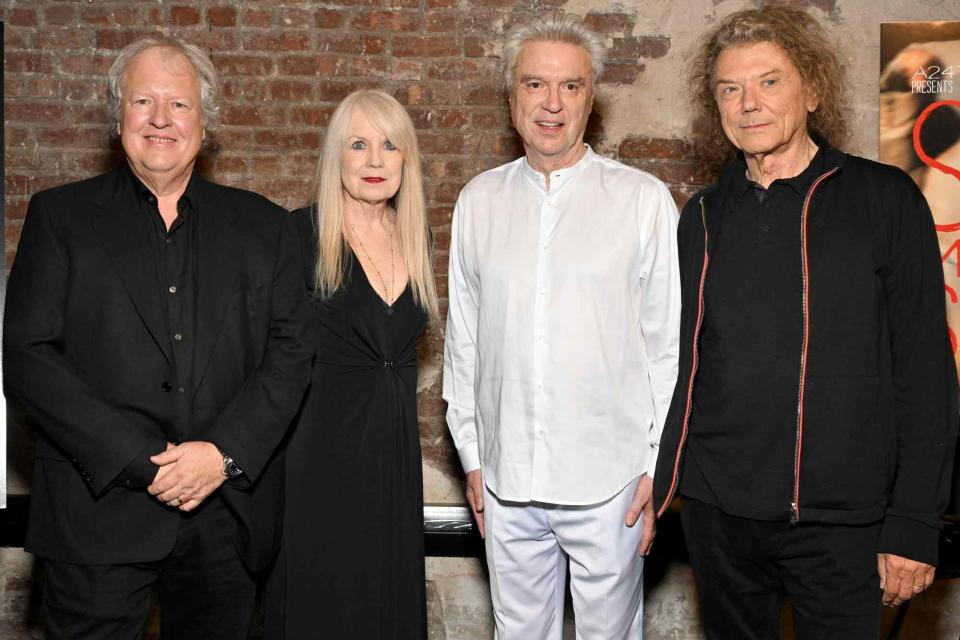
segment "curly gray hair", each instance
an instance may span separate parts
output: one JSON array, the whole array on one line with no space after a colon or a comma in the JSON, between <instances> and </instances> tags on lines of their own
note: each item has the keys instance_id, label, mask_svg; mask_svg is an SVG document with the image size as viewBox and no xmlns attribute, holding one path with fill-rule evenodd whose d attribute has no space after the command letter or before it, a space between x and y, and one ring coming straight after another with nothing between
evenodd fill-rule
<instances>
[{"instance_id":1,"label":"curly gray hair","mask_svg":"<svg viewBox=\"0 0 960 640\"><path fill-rule=\"evenodd\" d=\"M178 38L169 36L156 36L142 38L126 46L116 58L107 75L107 108L112 122L116 123L120 122L122 107L122 95L126 72L135 58L146 50L157 47L171 50L184 56L194 70L199 85L204 127L208 134L212 134L217 126L219 118L219 83L213 63L205 52L195 45L186 43Z\"/></svg>"},{"instance_id":2,"label":"curly gray hair","mask_svg":"<svg viewBox=\"0 0 960 640\"><path fill-rule=\"evenodd\" d=\"M502 47L502 59L503 79L508 92L513 93L513 74L520 51L525 44L538 41L563 42L579 46L586 50L590 56L592 69L594 90L601 77L607 58L607 49L601 37L592 30L578 17L560 12L556 12L544 17L535 17L525 22L518 23L509 29L504 36Z\"/></svg>"}]
</instances>

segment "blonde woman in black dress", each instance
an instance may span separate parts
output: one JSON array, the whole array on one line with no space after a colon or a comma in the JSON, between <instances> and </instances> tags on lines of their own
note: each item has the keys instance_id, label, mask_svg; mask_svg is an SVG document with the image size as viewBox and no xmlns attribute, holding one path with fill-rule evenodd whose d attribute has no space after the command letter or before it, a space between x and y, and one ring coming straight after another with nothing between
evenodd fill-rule
<instances>
[{"instance_id":1,"label":"blonde woman in black dress","mask_svg":"<svg viewBox=\"0 0 960 640\"><path fill-rule=\"evenodd\" d=\"M317 345L312 385L286 447L287 479L283 542L266 594L266 629L268 638L421 639L426 637L421 458L416 415L416 347L427 321L438 313L431 263L430 238L423 193L419 152L412 122L401 104L384 92L364 90L349 95L335 111L328 126L318 170L316 205L295 212L302 232L308 287L313 300L313 330Z\"/></svg>"}]
</instances>

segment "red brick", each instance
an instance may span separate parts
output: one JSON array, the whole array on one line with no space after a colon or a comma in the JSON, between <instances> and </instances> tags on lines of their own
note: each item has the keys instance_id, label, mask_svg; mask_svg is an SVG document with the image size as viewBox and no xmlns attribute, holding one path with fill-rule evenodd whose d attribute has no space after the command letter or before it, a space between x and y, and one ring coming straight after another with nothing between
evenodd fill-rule
<instances>
[{"instance_id":1,"label":"red brick","mask_svg":"<svg viewBox=\"0 0 960 640\"><path fill-rule=\"evenodd\" d=\"M345 75L349 63L342 57L330 55L316 55L314 56L289 56L281 58L277 61L279 74L284 75L318 76L331 77Z\"/></svg>"},{"instance_id":2,"label":"red brick","mask_svg":"<svg viewBox=\"0 0 960 640\"><path fill-rule=\"evenodd\" d=\"M60 72L75 75L89 75L96 76L101 79L106 77L105 76L113 62L114 56L91 54L84 55L67 56L60 59Z\"/></svg>"},{"instance_id":3,"label":"red brick","mask_svg":"<svg viewBox=\"0 0 960 640\"><path fill-rule=\"evenodd\" d=\"M275 100L294 101L304 100L311 97L313 93L313 85L309 83L290 80L273 80L269 86L271 98Z\"/></svg>"},{"instance_id":4,"label":"red brick","mask_svg":"<svg viewBox=\"0 0 960 640\"><path fill-rule=\"evenodd\" d=\"M47 29L40 29L34 30L30 37L31 47L48 52L53 50L60 51L93 48L95 41L94 34L90 29L67 28ZM87 55L85 50L82 55Z\"/></svg>"},{"instance_id":5,"label":"red brick","mask_svg":"<svg viewBox=\"0 0 960 640\"><path fill-rule=\"evenodd\" d=\"M24 219L26 215L28 201L25 199L19 199L7 198L5 204L5 221L8 226L8 230L12 227L19 231L16 227L16 222ZM7 244L8 247L15 246L19 238L19 232L17 238L13 243L9 242Z\"/></svg>"},{"instance_id":6,"label":"red brick","mask_svg":"<svg viewBox=\"0 0 960 640\"><path fill-rule=\"evenodd\" d=\"M449 207L430 207L428 210L428 216L429 222L432 227L437 227L450 224L452 220L452 209Z\"/></svg>"},{"instance_id":7,"label":"red brick","mask_svg":"<svg viewBox=\"0 0 960 640\"><path fill-rule=\"evenodd\" d=\"M258 176L269 175L281 175L281 159L277 156L256 156L252 158L252 167L254 174Z\"/></svg>"},{"instance_id":8,"label":"red brick","mask_svg":"<svg viewBox=\"0 0 960 640\"><path fill-rule=\"evenodd\" d=\"M10 9L6 17L7 23L12 26L23 26L27 27L36 26L38 22L36 10L22 7L15 7Z\"/></svg>"},{"instance_id":9,"label":"red brick","mask_svg":"<svg viewBox=\"0 0 960 640\"><path fill-rule=\"evenodd\" d=\"M470 121L470 116L468 111L460 109L452 109L439 112L437 120L437 127L444 129L463 129Z\"/></svg>"},{"instance_id":10,"label":"red brick","mask_svg":"<svg viewBox=\"0 0 960 640\"><path fill-rule=\"evenodd\" d=\"M231 101L236 100L250 102L261 102L267 99L267 87L261 79L248 80L239 78L235 79L232 78L222 81L221 92L224 98Z\"/></svg>"},{"instance_id":11,"label":"red brick","mask_svg":"<svg viewBox=\"0 0 960 640\"><path fill-rule=\"evenodd\" d=\"M638 52L639 57L644 58L661 58L666 55L670 48L670 39L666 36L642 36L637 38Z\"/></svg>"},{"instance_id":12,"label":"red brick","mask_svg":"<svg viewBox=\"0 0 960 640\"><path fill-rule=\"evenodd\" d=\"M353 75L364 77L385 77L387 69L387 60L382 57L361 56L354 59L351 64L351 71ZM394 77L390 79L396 80L400 78Z\"/></svg>"},{"instance_id":13,"label":"red brick","mask_svg":"<svg viewBox=\"0 0 960 640\"><path fill-rule=\"evenodd\" d=\"M469 58L482 57L488 55L487 51L484 44L485 40L478 37L465 37L463 40L463 55Z\"/></svg>"},{"instance_id":14,"label":"red brick","mask_svg":"<svg viewBox=\"0 0 960 640\"><path fill-rule=\"evenodd\" d=\"M290 117L291 124L297 124L316 127L326 126L332 113L332 108L313 106L301 106L292 110Z\"/></svg>"},{"instance_id":15,"label":"red brick","mask_svg":"<svg viewBox=\"0 0 960 640\"><path fill-rule=\"evenodd\" d=\"M412 37L405 36L393 38L392 53L396 56L423 57L443 57L460 55L460 47L455 37L449 36L422 36Z\"/></svg>"},{"instance_id":16,"label":"red brick","mask_svg":"<svg viewBox=\"0 0 960 640\"><path fill-rule=\"evenodd\" d=\"M620 144L618 150L618 158L625 159L638 159L642 160L653 159L690 159L693 155L692 148L687 142L681 139L650 138L642 136L625 138Z\"/></svg>"},{"instance_id":17,"label":"red brick","mask_svg":"<svg viewBox=\"0 0 960 640\"><path fill-rule=\"evenodd\" d=\"M231 51L235 51L239 49L239 42L240 30L232 29L201 29L193 35L180 34L190 42L209 52L218 51L226 52Z\"/></svg>"},{"instance_id":18,"label":"red brick","mask_svg":"<svg viewBox=\"0 0 960 640\"><path fill-rule=\"evenodd\" d=\"M319 148L320 140L320 136L314 132L282 132L274 130L262 130L255 133L254 141L257 147L265 147L278 148L287 150L298 149L312 149Z\"/></svg>"},{"instance_id":19,"label":"red brick","mask_svg":"<svg viewBox=\"0 0 960 640\"><path fill-rule=\"evenodd\" d=\"M277 33L265 34L251 34L244 37L244 48L248 50L281 51L301 51L309 49L312 43L310 34L306 33L286 31Z\"/></svg>"},{"instance_id":20,"label":"red brick","mask_svg":"<svg viewBox=\"0 0 960 640\"><path fill-rule=\"evenodd\" d=\"M247 172L247 160L246 156L240 156L224 154L218 154L213 163L214 170L220 173L229 173L242 174Z\"/></svg>"},{"instance_id":21,"label":"red brick","mask_svg":"<svg viewBox=\"0 0 960 640\"><path fill-rule=\"evenodd\" d=\"M455 182L443 182L436 185L432 191L432 198L435 203L454 204L458 196L464 185L463 183Z\"/></svg>"},{"instance_id":22,"label":"red brick","mask_svg":"<svg viewBox=\"0 0 960 640\"><path fill-rule=\"evenodd\" d=\"M494 74L499 75L499 69L491 70L474 59L460 59L453 58L432 63L428 69L428 78L438 80L467 81L489 77Z\"/></svg>"},{"instance_id":23,"label":"red brick","mask_svg":"<svg viewBox=\"0 0 960 640\"><path fill-rule=\"evenodd\" d=\"M9 51L19 49L24 49L31 48L28 41L28 37L32 30L26 29L11 29L4 31L4 51Z\"/></svg>"},{"instance_id":24,"label":"red brick","mask_svg":"<svg viewBox=\"0 0 960 640\"><path fill-rule=\"evenodd\" d=\"M6 72L50 73L53 71L52 62L49 56L38 53L12 51L6 50L4 57L4 68Z\"/></svg>"},{"instance_id":25,"label":"red brick","mask_svg":"<svg viewBox=\"0 0 960 640\"><path fill-rule=\"evenodd\" d=\"M464 140L462 135L454 133L420 133L418 139L420 144L421 152L425 154L451 154L455 155L464 153Z\"/></svg>"},{"instance_id":26,"label":"red brick","mask_svg":"<svg viewBox=\"0 0 960 640\"><path fill-rule=\"evenodd\" d=\"M313 26L313 16L311 12L302 9L288 8L284 8L280 10L279 19L279 24L287 28L301 28Z\"/></svg>"},{"instance_id":27,"label":"red brick","mask_svg":"<svg viewBox=\"0 0 960 640\"><path fill-rule=\"evenodd\" d=\"M506 105L506 92L499 83L495 85L483 85L467 90L464 99L464 103L468 105L493 106L500 105Z\"/></svg>"},{"instance_id":28,"label":"red brick","mask_svg":"<svg viewBox=\"0 0 960 640\"><path fill-rule=\"evenodd\" d=\"M170 9L170 20L174 25L183 26L187 26L199 24L201 17L200 11L194 7L184 6L172 6Z\"/></svg>"},{"instance_id":29,"label":"red brick","mask_svg":"<svg viewBox=\"0 0 960 640\"><path fill-rule=\"evenodd\" d=\"M377 88L380 86L376 83L336 80L319 82L316 87L317 100L320 102L327 102L338 103L351 93L359 89L368 88Z\"/></svg>"},{"instance_id":30,"label":"red brick","mask_svg":"<svg viewBox=\"0 0 960 640\"><path fill-rule=\"evenodd\" d=\"M429 12L426 17L426 30L430 32L454 32L457 28L457 17L455 13L447 12Z\"/></svg>"},{"instance_id":31,"label":"red brick","mask_svg":"<svg viewBox=\"0 0 960 640\"><path fill-rule=\"evenodd\" d=\"M84 127L73 127L69 128L57 126L53 128L38 127L35 131L37 143L46 147L83 148L101 150L109 146L111 135L108 129L102 126Z\"/></svg>"},{"instance_id":32,"label":"red brick","mask_svg":"<svg viewBox=\"0 0 960 640\"><path fill-rule=\"evenodd\" d=\"M271 12L264 10L249 9L244 13L243 20L244 26L259 27L270 27L273 23L273 16Z\"/></svg>"},{"instance_id":33,"label":"red brick","mask_svg":"<svg viewBox=\"0 0 960 640\"><path fill-rule=\"evenodd\" d=\"M595 31L602 34L621 33L630 34L636 22L636 17L631 15L622 13L606 13L590 12L584 17L584 22Z\"/></svg>"},{"instance_id":34,"label":"red brick","mask_svg":"<svg viewBox=\"0 0 960 640\"><path fill-rule=\"evenodd\" d=\"M407 111L411 118L416 129L420 130L429 129L433 127L434 113L430 108L420 107L407 107Z\"/></svg>"},{"instance_id":35,"label":"red brick","mask_svg":"<svg viewBox=\"0 0 960 640\"><path fill-rule=\"evenodd\" d=\"M106 109L103 103L99 102L88 104L65 103L63 110L65 122L74 122L86 125L101 123L105 124L109 122L109 117Z\"/></svg>"},{"instance_id":36,"label":"red brick","mask_svg":"<svg viewBox=\"0 0 960 640\"><path fill-rule=\"evenodd\" d=\"M645 65L638 62L628 62L626 63L609 63L605 66L602 79L604 82L617 84L624 83L632 83L645 69Z\"/></svg>"},{"instance_id":37,"label":"red brick","mask_svg":"<svg viewBox=\"0 0 960 640\"><path fill-rule=\"evenodd\" d=\"M658 161L628 160L627 163L651 173L671 186L684 184L689 185L704 185L709 183L712 177L710 167L699 161Z\"/></svg>"},{"instance_id":38,"label":"red brick","mask_svg":"<svg viewBox=\"0 0 960 640\"><path fill-rule=\"evenodd\" d=\"M64 108L62 104L48 104L40 102L8 102L4 105L3 117L9 122L37 122L42 123L59 122L63 122Z\"/></svg>"},{"instance_id":39,"label":"red brick","mask_svg":"<svg viewBox=\"0 0 960 640\"><path fill-rule=\"evenodd\" d=\"M115 7L99 5L92 5L82 4L80 10L80 18L85 22L98 25L107 25L116 27L129 26L138 26L142 24L142 14L138 6Z\"/></svg>"},{"instance_id":40,"label":"red brick","mask_svg":"<svg viewBox=\"0 0 960 640\"><path fill-rule=\"evenodd\" d=\"M453 8L457 7L458 0L427 0L426 5L430 8Z\"/></svg>"},{"instance_id":41,"label":"red brick","mask_svg":"<svg viewBox=\"0 0 960 640\"><path fill-rule=\"evenodd\" d=\"M342 11L326 8L320 8L315 11L314 23L317 28L324 29L339 28L344 21L344 15Z\"/></svg>"},{"instance_id":42,"label":"red brick","mask_svg":"<svg viewBox=\"0 0 960 640\"><path fill-rule=\"evenodd\" d=\"M158 35L157 32L142 30L97 30L95 35L96 39L96 46L99 49L114 50L119 50L139 38L151 35Z\"/></svg>"},{"instance_id":43,"label":"red brick","mask_svg":"<svg viewBox=\"0 0 960 640\"><path fill-rule=\"evenodd\" d=\"M220 55L214 54L212 59L220 74L226 76L232 75L245 76L254 76L256 77L268 75L273 69L273 61L270 57L246 55Z\"/></svg>"},{"instance_id":44,"label":"red brick","mask_svg":"<svg viewBox=\"0 0 960 640\"><path fill-rule=\"evenodd\" d=\"M379 55L385 52L385 41L381 37L370 35L364 35L348 34L350 35L326 36L322 36L319 40L319 49L338 53L342 53L362 55Z\"/></svg>"},{"instance_id":45,"label":"red brick","mask_svg":"<svg viewBox=\"0 0 960 640\"><path fill-rule=\"evenodd\" d=\"M48 25L74 25L77 21L77 10L75 6L59 4L44 7L44 22Z\"/></svg>"},{"instance_id":46,"label":"red brick","mask_svg":"<svg viewBox=\"0 0 960 640\"><path fill-rule=\"evenodd\" d=\"M219 27L228 27L235 26L237 21L237 10L235 7L223 6L218 7L211 7L207 9L207 21L210 26Z\"/></svg>"},{"instance_id":47,"label":"red brick","mask_svg":"<svg viewBox=\"0 0 960 640\"><path fill-rule=\"evenodd\" d=\"M420 30L421 21L419 12L393 10L391 11L366 11L355 14L351 21L351 28L360 31L390 31L399 32Z\"/></svg>"},{"instance_id":48,"label":"red brick","mask_svg":"<svg viewBox=\"0 0 960 640\"><path fill-rule=\"evenodd\" d=\"M229 105L222 108L221 117L223 123L232 126L259 126L264 124L261 119L257 107L246 105Z\"/></svg>"},{"instance_id":49,"label":"red brick","mask_svg":"<svg viewBox=\"0 0 960 640\"><path fill-rule=\"evenodd\" d=\"M412 59L394 58L391 67L391 77L394 81L405 80L419 81L423 79L424 64L421 60Z\"/></svg>"}]
</instances>

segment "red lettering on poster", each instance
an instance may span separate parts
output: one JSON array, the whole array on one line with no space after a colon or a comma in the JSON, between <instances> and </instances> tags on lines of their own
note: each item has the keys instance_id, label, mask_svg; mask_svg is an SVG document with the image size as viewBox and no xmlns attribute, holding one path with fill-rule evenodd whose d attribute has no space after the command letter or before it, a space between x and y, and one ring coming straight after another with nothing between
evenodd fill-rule
<instances>
[{"instance_id":1,"label":"red lettering on poster","mask_svg":"<svg viewBox=\"0 0 960 640\"><path fill-rule=\"evenodd\" d=\"M913 146L920 160L929 167L960 180L960 169L942 163L927 154L922 147L920 140L920 133L923 125L933 111L944 106L952 106L960 109L960 101L954 100L941 100L928 105L918 116L913 129ZM946 262L951 254L955 254L956 274L960 280L960 240L955 240L942 255L942 262ZM952 233L960 231L960 220L953 222L935 225L938 233ZM955 289L945 283L945 290L950 304L958 304L958 295ZM957 336L952 326L948 327L951 344L954 354L957 354L958 344Z\"/></svg>"}]
</instances>

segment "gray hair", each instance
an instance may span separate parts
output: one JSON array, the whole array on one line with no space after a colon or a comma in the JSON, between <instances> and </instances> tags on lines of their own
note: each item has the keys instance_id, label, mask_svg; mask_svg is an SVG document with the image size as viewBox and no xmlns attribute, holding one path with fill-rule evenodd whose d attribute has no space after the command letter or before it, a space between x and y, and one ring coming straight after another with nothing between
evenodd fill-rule
<instances>
[{"instance_id":1,"label":"gray hair","mask_svg":"<svg viewBox=\"0 0 960 640\"><path fill-rule=\"evenodd\" d=\"M170 36L155 36L142 38L126 46L116 58L107 75L107 108L112 122L117 123L121 119L123 86L128 68L137 56L151 48L169 49L184 56L191 66L198 80L204 127L208 134L212 134L217 127L219 116L219 85L215 68L208 55L196 45L186 43L178 38Z\"/></svg>"},{"instance_id":2,"label":"gray hair","mask_svg":"<svg viewBox=\"0 0 960 640\"><path fill-rule=\"evenodd\" d=\"M527 21L516 24L508 30L503 39L502 52L503 78L508 92L513 93L513 74L520 51L525 44L538 41L569 43L584 48L591 58L594 90L602 74L607 58L607 49L601 37L591 29L578 17L558 11L545 17L534 17Z\"/></svg>"}]
</instances>

